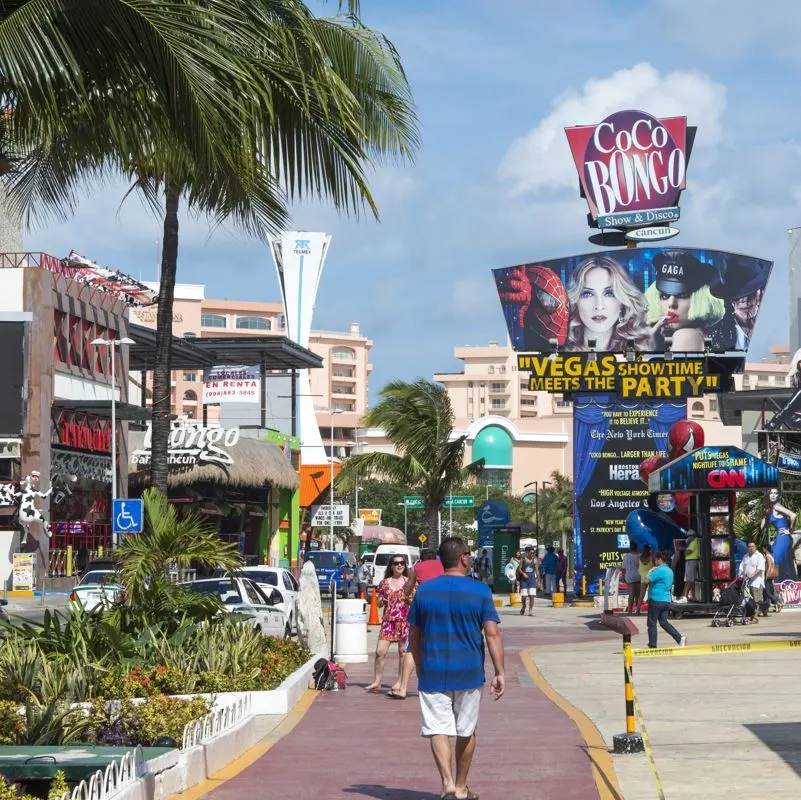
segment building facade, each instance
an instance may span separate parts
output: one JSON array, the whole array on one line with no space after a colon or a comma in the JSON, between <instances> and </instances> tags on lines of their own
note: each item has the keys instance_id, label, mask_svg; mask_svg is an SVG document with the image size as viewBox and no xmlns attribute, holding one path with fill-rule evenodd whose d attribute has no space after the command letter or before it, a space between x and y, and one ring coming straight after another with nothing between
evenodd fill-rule
<instances>
[{"instance_id":1,"label":"building facade","mask_svg":"<svg viewBox=\"0 0 801 800\"><path fill-rule=\"evenodd\" d=\"M340 458L350 453L358 437L358 422L367 411L369 379L372 368L369 358L373 342L362 334L359 324L354 321L346 332L312 331L308 348L323 358L324 368L310 371L310 393L317 411L317 419L326 452L330 454L332 443L335 456ZM173 334L187 338L287 335L282 303L210 299L205 298L205 286L194 284L177 284L175 291L173 318ZM177 370L173 372L171 404L174 412L200 420L203 416L203 375L201 371ZM141 324L156 328L156 306L135 310L135 317ZM217 408L210 405L207 409L207 421L217 421ZM268 417L268 426L283 428L287 420L274 418L271 425ZM336 409L339 413L332 414L323 409ZM333 443L331 437L331 420L333 424ZM157 290L157 284L147 284Z\"/></svg>"}]
</instances>

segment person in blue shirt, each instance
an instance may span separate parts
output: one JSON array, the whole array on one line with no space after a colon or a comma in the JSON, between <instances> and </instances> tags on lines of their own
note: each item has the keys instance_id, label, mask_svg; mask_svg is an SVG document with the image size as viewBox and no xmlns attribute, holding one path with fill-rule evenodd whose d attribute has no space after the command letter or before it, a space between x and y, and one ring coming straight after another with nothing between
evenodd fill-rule
<instances>
[{"instance_id":1,"label":"person in blue shirt","mask_svg":"<svg viewBox=\"0 0 801 800\"><path fill-rule=\"evenodd\" d=\"M668 617L673 581L673 572L667 564L665 552L656 551L653 556L653 568L649 571L645 580L648 586L648 610L647 623L649 648L657 648L657 623L681 646L687 646L687 638L681 635L669 621Z\"/></svg>"},{"instance_id":2,"label":"person in blue shirt","mask_svg":"<svg viewBox=\"0 0 801 800\"><path fill-rule=\"evenodd\" d=\"M485 681L484 666L484 644L485 640L495 670L489 692L497 700L503 695L505 687L503 642L498 627L500 621L489 586L469 579L471 556L467 543L459 537L448 537L442 541L438 552L445 574L427 581L419 587L409 611L410 646L418 674L418 689L423 721L422 735L430 739L431 750L442 781L442 800L471 800L477 797L467 786L467 777L476 747L475 731L478 720L481 691ZM455 776L452 765L451 737L456 737L455 753L456 765Z\"/></svg>"},{"instance_id":3,"label":"person in blue shirt","mask_svg":"<svg viewBox=\"0 0 801 800\"><path fill-rule=\"evenodd\" d=\"M558 559L553 546L546 547L546 553L542 561L542 568L545 582L544 589L546 593L552 595L556 590L556 579Z\"/></svg>"}]
</instances>

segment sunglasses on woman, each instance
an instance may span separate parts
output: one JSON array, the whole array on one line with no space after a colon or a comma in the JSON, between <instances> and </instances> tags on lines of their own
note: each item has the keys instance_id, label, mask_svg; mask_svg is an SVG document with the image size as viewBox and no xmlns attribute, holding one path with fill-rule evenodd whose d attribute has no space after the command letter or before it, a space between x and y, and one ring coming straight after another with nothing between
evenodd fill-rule
<instances>
[{"instance_id":1,"label":"sunglasses on woman","mask_svg":"<svg viewBox=\"0 0 801 800\"><path fill-rule=\"evenodd\" d=\"M405 566L405 562L403 561L393 561L392 564L392 566Z\"/></svg>"}]
</instances>

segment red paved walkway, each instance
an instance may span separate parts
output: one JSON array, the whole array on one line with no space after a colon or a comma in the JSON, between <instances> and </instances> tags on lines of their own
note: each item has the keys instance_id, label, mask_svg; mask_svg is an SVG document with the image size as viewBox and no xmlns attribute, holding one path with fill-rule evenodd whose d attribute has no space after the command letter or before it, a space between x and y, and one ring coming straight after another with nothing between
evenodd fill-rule
<instances>
[{"instance_id":1,"label":"red paved walkway","mask_svg":"<svg viewBox=\"0 0 801 800\"><path fill-rule=\"evenodd\" d=\"M438 800L440 785L427 742L419 736L420 718L416 692L403 702L362 691L370 678L372 663L349 666L349 689L341 693L322 692L297 727L250 767L206 796L206 800L259 800L264 797L279 800L324 800L378 798L389 800ZM478 745L469 784L484 800L511 800L529 798L568 800L589 800L598 796L582 739L574 723L533 685L518 653L530 645L586 641L608 635L597 631L578 632L575 628L509 628L505 633L507 688L505 696L496 703L484 697L478 732ZM394 680L397 661L390 658L384 682Z\"/></svg>"}]
</instances>

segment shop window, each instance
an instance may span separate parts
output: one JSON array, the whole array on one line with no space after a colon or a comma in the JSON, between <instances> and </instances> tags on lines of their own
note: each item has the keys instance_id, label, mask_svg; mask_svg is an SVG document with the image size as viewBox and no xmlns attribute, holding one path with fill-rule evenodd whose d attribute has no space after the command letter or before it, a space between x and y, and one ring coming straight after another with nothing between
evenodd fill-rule
<instances>
[{"instance_id":1,"label":"shop window","mask_svg":"<svg viewBox=\"0 0 801 800\"><path fill-rule=\"evenodd\" d=\"M236 328L240 329L263 330L271 330L272 326L271 320L263 317L256 317L250 316L248 317L238 317L236 320Z\"/></svg>"},{"instance_id":2,"label":"shop window","mask_svg":"<svg viewBox=\"0 0 801 800\"><path fill-rule=\"evenodd\" d=\"M183 382L197 382L197 377L195 372L183 372Z\"/></svg>"},{"instance_id":3,"label":"shop window","mask_svg":"<svg viewBox=\"0 0 801 800\"><path fill-rule=\"evenodd\" d=\"M226 317L223 315L204 313L201 316L201 326L205 327L220 328L226 328Z\"/></svg>"}]
</instances>

